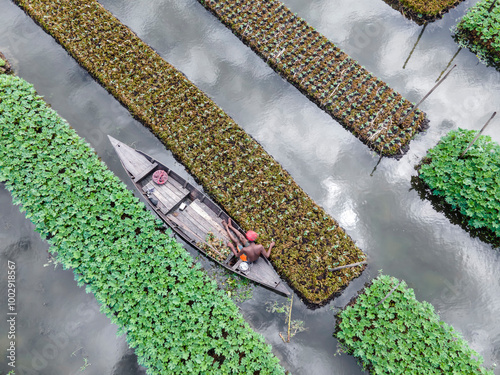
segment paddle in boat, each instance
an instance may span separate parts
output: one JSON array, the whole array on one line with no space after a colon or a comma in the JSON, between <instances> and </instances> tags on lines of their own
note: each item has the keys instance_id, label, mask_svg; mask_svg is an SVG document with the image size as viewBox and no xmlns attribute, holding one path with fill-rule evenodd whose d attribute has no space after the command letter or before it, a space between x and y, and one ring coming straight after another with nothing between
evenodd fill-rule
<instances>
[{"instance_id":1,"label":"paddle in boat","mask_svg":"<svg viewBox=\"0 0 500 375\"><path fill-rule=\"evenodd\" d=\"M157 215L183 239L204 254L225 268L239 275L249 279L283 295L290 295L290 293L268 260L261 255L257 262L250 264L234 256L227 244L230 240L221 222L228 221L229 216L205 194L196 188L176 173L158 161L144 153L134 149L110 136L108 136L123 166L139 192L143 195ZM233 219L232 224L240 233L245 234Z\"/></svg>"}]
</instances>

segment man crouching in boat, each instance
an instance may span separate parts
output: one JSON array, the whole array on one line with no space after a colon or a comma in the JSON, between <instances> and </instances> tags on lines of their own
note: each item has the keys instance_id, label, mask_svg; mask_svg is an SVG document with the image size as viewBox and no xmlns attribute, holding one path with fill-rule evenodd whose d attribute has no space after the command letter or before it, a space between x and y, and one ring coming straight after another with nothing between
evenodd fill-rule
<instances>
[{"instance_id":1,"label":"man crouching in boat","mask_svg":"<svg viewBox=\"0 0 500 375\"><path fill-rule=\"evenodd\" d=\"M248 231L246 234L246 238L237 230L232 226L231 220L229 217L227 223L223 221L222 223L227 232L229 237L236 245L238 249L238 253L236 250L232 242L228 242L227 244L236 257L240 257L244 261L251 263L256 262L259 258L261 253L268 259L275 242L271 242L269 249L266 252L263 246L254 242L257 238L258 234L253 231ZM231 232L237 235L235 239L235 237Z\"/></svg>"}]
</instances>

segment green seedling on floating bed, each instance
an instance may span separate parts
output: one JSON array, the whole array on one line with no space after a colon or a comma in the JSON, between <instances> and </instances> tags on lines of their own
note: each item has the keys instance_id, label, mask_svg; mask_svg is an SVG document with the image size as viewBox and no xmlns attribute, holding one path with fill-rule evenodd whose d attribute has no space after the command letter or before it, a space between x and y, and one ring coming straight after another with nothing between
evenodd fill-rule
<instances>
[{"instance_id":1,"label":"green seedling on floating bed","mask_svg":"<svg viewBox=\"0 0 500 375\"><path fill-rule=\"evenodd\" d=\"M273 0L255 5L256 10L250 15L244 12L233 18L226 13L233 5L232 0L225 0L214 5L211 1L199 0L204 6L217 16L237 35L269 63L268 52L275 44L285 41L286 45L294 46L292 52L281 55L279 61L273 61L271 65L279 74L285 77L344 126L370 147L385 156L401 156L411 138L404 137L404 144L389 148L382 142L374 143L356 131L367 115L367 106L384 109L384 113L369 125L376 129L393 107L399 106L401 96L377 79L372 82L373 76L330 42L301 19L292 13L279 1ZM413 134L423 130L426 126L427 120L422 112L418 111L412 114L408 125L414 129ZM280 41L276 40L275 33L267 30L277 29L290 31L280 34ZM252 31L242 33L240 26L243 21ZM262 34L258 45L253 44L253 40L257 38L257 33ZM273 8L272 16L269 16L267 4ZM249 0L245 0L239 5L252 4ZM372 93L375 86L380 86L373 97ZM394 111L397 123L401 115ZM335 51L335 55L325 54L325 51ZM406 106L412 107L411 103L403 99ZM357 95L360 100L353 100ZM298 29L297 24L301 25Z\"/></svg>"},{"instance_id":2,"label":"green seedling on floating bed","mask_svg":"<svg viewBox=\"0 0 500 375\"><path fill-rule=\"evenodd\" d=\"M453 27L454 37L461 47L468 48L483 62L494 67L500 71L500 2L495 0L483 0L472 6L456 27Z\"/></svg>"},{"instance_id":3,"label":"green seedling on floating bed","mask_svg":"<svg viewBox=\"0 0 500 375\"><path fill-rule=\"evenodd\" d=\"M443 196L453 209L458 209L463 215L469 218L469 225L474 228L487 228L500 237L500 224L498 220L500 216L500 152L500 146L488 136L480 136L474 144L461 159L460 156L478 132L469 130L459 129L450 132L433 148L429 150L422 162L419 172L419 176L435 195Z\"/></svg>"},{"instance_id":4,"label":"green seedling on floating bed","mask_svg":"<svg viewBox=\"0 0 500 375\"><path fill-rule=\"evenodd\" d=\"M454 329L440 320L432 305L426 302L420 302L416 300L413 290L408 288L405 282L385 275L380 275L356 297L355 301L337 314L337 323L335 334L340 344L340 350L353 355L360 359L364 368L375 374L393 373L398 374L482 374L493 375L493 371L481 366L483 360Z\"/></svg>"}]
</instances>

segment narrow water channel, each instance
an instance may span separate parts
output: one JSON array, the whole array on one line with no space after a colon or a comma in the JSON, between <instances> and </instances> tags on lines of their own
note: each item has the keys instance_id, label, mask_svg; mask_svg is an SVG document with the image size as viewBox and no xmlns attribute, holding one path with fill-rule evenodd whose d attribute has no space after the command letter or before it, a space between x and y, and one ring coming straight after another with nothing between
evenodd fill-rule
<instances>
[{"instance_id":1,"label":"narrow water channel","mask_svg":"<svg viewBox=\"0 0 500 375\"><path fill-rule=\"evenodd\" d=\"M483 65L468 50L462 50L454 60L458 67L421 107L430 116L430 129L411 142L409 152L401 160L383 159L371 177L378 157L273 71L195 0L102 0L102 4L205 92L287 169L306 192L342 225L369 257L370 265L361 277L353 282L342 295L323 308L310 311L298 298L294 298L293 319L302 319L308 330L295 336L289 344L284 344L278 334L285 331L284 317L266 312L266 301L283 303L287 300L259 287L255 289L253 299L241 304L241 311L256 330L264 335L285 368L295 374L363 374L352 356L335 354L338 345L333 337L335 307L343 306L379 271L405 280L415 291L418 299L432 303L443 320L454 327L485 359L486 367L500 362L500 255L499 250L474 238L434 209L430 202L421 200L410 184L415 165L442 135L455 128L479 129L500 103L500 73ZM101 313L93 296L76 286L71 271L44 265L48 263L47 245L33 230L32 226L12 203L11 195L0 185L0 289L5 296L7 260L15 261L18 269L18 324L17 359L21 374L145 374L123 337L116 338L116 327ZM285 0L285 4L372 72L410 100L417 101L430 89L458 48L450 35L450 27L478 0L465 1L442 19L428 25L406 66L402 68L422 29L380 0ZM106 134L133 145L184 172L159 142L103 89L58 45L9 0L0 0L0 49L9 59L18 75L34 84L40 94L91 144L113 172L133 189L106 138ZM486 133L500 143L500 125L492 123ZM7 336L1 334L0 349L7 348ZM0 319L0 333L7 330L5 319ZM2 358L0 372L9 370ZM6 310L6 304L0 301L0 315Z\"/></svg>"}]
</instances>

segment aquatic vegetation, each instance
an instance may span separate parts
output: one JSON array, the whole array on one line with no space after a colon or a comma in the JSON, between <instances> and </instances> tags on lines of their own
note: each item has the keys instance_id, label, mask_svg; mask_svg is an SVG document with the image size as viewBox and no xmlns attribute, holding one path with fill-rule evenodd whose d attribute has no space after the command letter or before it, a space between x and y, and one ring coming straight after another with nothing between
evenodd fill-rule
<instances>
[{"instance_id":1,"label":"aquatic vegetation","mask_svg":"<svg viewBox=\"0 0 500 375\"><path fill-rule=\"evenodd\" d=\"M500 145L492 141L490 137L481 135L463 157L459 157L476 135L478 131L459 129L450 132L440 140L436 146L428 151L421 163L419 170L419 176L435 195L442 196L451 207L458 210L469 219L469 225L474 228L487 228L500 237L500 223L498 219L500 215Z\"/></svg>"},{"instance_id":2,"label":"aquatic vegetation","mask_svg":"<svg viewBox=\"0 0 500 375\"><path fill-rule=\"evenodd\" d=\"M480 60L488 65L494 66L498 70L500 70L500 2L493 0L482 0L468 10L457 26L452 29L455 39L462 47L470 49Z\"/></svg>"},{"instance_id":3,"label":"aquatic vegetation","mask_svg":"<svg viewBox=\"0 0 500 375\"><path fill-rule=\"evenodd\" d=\"M404 281L399 282L396 278L384 275L380 275L337 315L337 323L335 335L338 339L342 349L360 359L364 368L375 374L486 374L493 375L493 371L481 367L483 360L453 328L441 321L430 303L417 301L413 290L407 287Z\"/></svg>"},{"instance_id":4,"label":"aquatic vegetation","mask_svg":"<svg viewBox=\"0 0 500 375\"><path fill-rule=\"evenodd\" d=\"M10 64L3 54L0 51L0 74L8 74L12 73Z\"/></svg>"},{"instance_id":5,"label":"aquatic vegetation","mask_svg":"<svg viewBox=\"0 0 500 375\"><path fill-rule=\"evenodd\" d=\"M285 323L288 327L287 332L287 339L285 339L280 331L279 335L285 343L289 343L291 338L296 335L296 334L307 330L304 324L304 321L300 320L291 320L292 313L293 301L293 295L286 303L280 305L275 300L273 303L269 302L266 303L266 311L273 313L286 314Z\"/></svg>"},{"instance_id":6,"label":"aquatic vegetation","mask_svg":"<svg viewBox=\"0 0 500 375\"><path fill-rule=\"evenodd\" d=\"M135 349L139 363L148 369L148 374L188 374L195 373L218 374L284 374L284 370L261 335L255 333L239 313L238 308L194 262L187 252L151 213L101 161L89 145L84 142L68 124L37 95L32 85L17 77L1 74L0 79L0 179L11 193L14 201L34 224L38 233L49 242L51 251L64 268L72 268L78 285L86 285L86 290L94 294L103 312L118 326L121 333L126 333L128 344Z\"/></svg>"},{"instance_id":7,"label":"aquatic vegetation","mask_svg":"<svg viewBox=\"0 0 500 375\"><path fill-rule=\"evenodd\" d=\"M227 245L224 242L224 241L214 236L213 232L209 232L206 239L205 238L206 242L198 242L197 246L205 251L206 254L220 262L224 262L230 254L231 252Z\"/></svg>"},{"instance_id":8,"label":"aquatic vegetation","mask_svg":"<svg viewBox=\"0 0 500 375\"><path fill-rule=\"evenodd\" d=\"M425 0L383 0L388 4L395 9L399 11L406 17L421 25L425 23L434 21L441 18L445 13L465 0L431 0L433 1Z\"/></svg>"},{"instance_id":9,"label":"aquatic vegetation","mask_svg":"<svg viewBox=\"0 0 500 375\"><path fill-rule=\"evenodd\" d=\"M410 114L413 104L375 77L302 19L293 13L278 0L269 0L256 2L248 0L200 0L198 1L217 17L276 71L374 151L385 156L401 157L408 149L410 140L419 132L427 128L428 121L424 113L417 109Z\"/></svg>"},{"instance_id":10,"label":"aquatic vegetation","mask_svg":"<svg viewBox=\"0 0 500 375\"><path fill-rule=\"evenodd\" d=\"M277 242L269 258L280 275L306 302L316 306L324 304L363 272L364 266L330 273L329 268L364 260L365 256L335 220L309 198L286 171L251 137L179 71L169 64L95 0L54 0L49 2L38 0L14 0L64 47L85 69L163 142L212 197L242 228L257 230L261 243ZM382 98L388 95L388 90L375 82L377 95ZM410 126L410 118L402 127L409 138L414 132ZM333 52L345 59L345 53Z\"/></svg>"}]
</instances>

